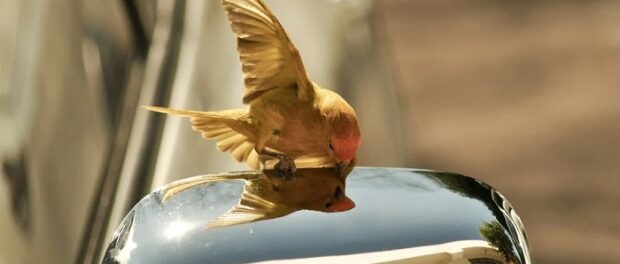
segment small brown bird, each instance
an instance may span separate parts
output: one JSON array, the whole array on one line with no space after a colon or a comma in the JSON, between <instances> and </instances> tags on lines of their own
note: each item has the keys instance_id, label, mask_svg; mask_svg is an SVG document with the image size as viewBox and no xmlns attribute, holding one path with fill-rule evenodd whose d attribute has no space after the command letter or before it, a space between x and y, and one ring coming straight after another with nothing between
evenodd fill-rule
<instances>
[{"instance_id":1,"label":"small brown bird","mask_svg":"<svg viewBox=\"0 0 620 264\"><path fill-rule=\"evenodd\" d=\"M225 213L207 223L207 227L222 227L280 217L299 210L310 210L326 212L341 212L349 210L355 207L355 203L345 195L345 184L346 176L342 177L334 168L309 168L296 170L295 181L283 181L274 170L255 171L219 174L193 177L165 186L161 191L163 196L162 201L167 202L181 192L195 186L233 180L241 180L245 182L244 189L238 204ZM344 171L347 175L350 171L350 167Z\"/></svg>"},{"instance_id":2,"label":"small brown bird","mask_svg":"<svg viewBox=\"0 0 620 264\"><path fill-rule=\"evenodd\" d=\"M237 161L246 163L252 168L259 168L259 161L265 161L265 157L277 158L279 162L274 167L291 175L295 170L295 160L300 167L324 167L335 166L344 168L355 159L360 143L360 131L355 111L343 98L336 93L320 87L308 78L298 51L291 42L278 20L261 0L223 0L222 2L232 29L236 35L245 83L243 102L249 105L249 109L242 109L207 112L182 110L150 106L145 108L153 111L182 116L191 118L193 129L202 133L203 138L216 138L219 150L230 153Z\"/></svg>"}]
</instances>

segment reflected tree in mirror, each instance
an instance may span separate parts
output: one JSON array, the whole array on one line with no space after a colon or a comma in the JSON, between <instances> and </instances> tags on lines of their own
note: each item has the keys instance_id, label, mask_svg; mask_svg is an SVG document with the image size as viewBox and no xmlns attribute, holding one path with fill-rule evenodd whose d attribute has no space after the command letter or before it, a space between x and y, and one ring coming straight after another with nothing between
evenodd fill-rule
<instances>
[{"instance_id":1,"label":"reflected tree in mirror","mask_svg":"<svg viewBox=\"0 0 620 264\"><path fill-rule=\"evenodd\" d=\"M518 263L518 260L516 256L513 252L513 247L512 243L503 226L497 221L493 221L489 222L485 222L480 228L480 233L489 243L491 247L495 248L496 251L504 257L507 263Z\"/></svg>"},{"instance_id":2,"label":"reflected tree in mirror","mask_svg":"<svg viewBox=\"0 0 620 264\"><path fill-rule=\"evenodd\" d=\"M488 209L497 219L491 222L487 222L482 225L480 229L481 235L499 251L510 263L520 263L516 260L520 259L524 261L530 257L525 255L517 256L518 252L524 252L520 247L526 242L521 239L517 233L517 229L522 230L522 226L515 227L521 223L516 223L502 201L498 202L498 197L502 197L494 189L485 183L467 176L455 177L449 173L438 172L433 175L432 179L447 188L465 197L478 200L484 204ZM505 240L496 240L502 235ZM503 232L507 232L511 235L509 236ZM489 237L495 239L490 241ZM527 240L524 236L523 240Z\"/></svg>"}]
</instances>

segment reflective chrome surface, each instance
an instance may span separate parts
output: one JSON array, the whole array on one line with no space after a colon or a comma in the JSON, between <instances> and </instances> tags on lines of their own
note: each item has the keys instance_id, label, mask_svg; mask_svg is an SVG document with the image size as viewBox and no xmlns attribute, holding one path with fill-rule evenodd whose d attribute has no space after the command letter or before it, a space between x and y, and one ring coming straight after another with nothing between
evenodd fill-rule
<instances>
[{"instance_id":1,"label":"reflective chrome surface","mask_svg":"<svg viewBox=\"0 0 620 264\"><path fill-rule=\"evenodd\" d=\"M506 263L531 263L527 241L521 222L509 203L498 193L487 185L472 178L449 173L411 169L377 168L355 168L347 180L347 195L357 203L354 209L346 212L333 214L311 211L300 211L278 218L222 228L207 228L206 224L236 204L243 189L242 182L223 182L195 186L177 194L166 202L162 201L166 188L155 191L144 198L132 209L116 232L104 258L104 263L236 263L355 254L413 248L422 248L440 244L463 241L489 241Z\"/></svg>"}]
</instances>

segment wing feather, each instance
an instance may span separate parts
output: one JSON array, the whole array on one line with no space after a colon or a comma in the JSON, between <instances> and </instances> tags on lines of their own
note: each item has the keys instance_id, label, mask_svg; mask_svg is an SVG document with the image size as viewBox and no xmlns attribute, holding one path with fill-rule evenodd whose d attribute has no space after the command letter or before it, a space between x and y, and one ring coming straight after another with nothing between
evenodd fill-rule
<instances>
[{"instance_id":1,"label":"wing feather","mask_svg":"<svg viewBox=\"0 0 620 264\"><path fill-rule=\"evenodd\" d=\"M217 112L204 112L158 107L148 106L147 109L152 111L182 116L190 118L194 130L200 132L204 138L217 140L217 147L220 151L229 153L236 161L246 163L251 169L259 169L260 163L255 160L253 154L258 155L254 149L254 141L255 133L252 125L249 120L249 115L246 110L242 109L236 110L229 110Z\"/></svg>"},{"instance_id":2,"label":"wing feather","mask_svg":"<svg viewBox=\"0 0 620 264\"><path fill-rule=\"evenodd\" d=\"M302 101L309 100L314 94L312 86L309 80L298 51L292 43L278 20L261 0L222 0L223 5L230 23L231 28L237 37L239 53L246 87L243 98L243 103L249 103L266 91L274 89L289 89L294 86L297 90L298 99Z\"/></svg>"}]
</instances>

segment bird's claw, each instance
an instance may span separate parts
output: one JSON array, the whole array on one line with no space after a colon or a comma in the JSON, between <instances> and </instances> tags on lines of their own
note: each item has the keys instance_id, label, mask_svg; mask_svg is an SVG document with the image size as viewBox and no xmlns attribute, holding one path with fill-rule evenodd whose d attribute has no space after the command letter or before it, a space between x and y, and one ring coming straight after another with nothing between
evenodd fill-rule
<instances>
[{"instance_id":1,"label":"bird's claw","mask_svg":"<svg viewBox=\"0 0 620 264\"><path fill-rule=\"evenodd\" d=\"M288 181L292 181L294 179L294 175L296 171L296 166L293 160L288 157L284 155L278 155L278 158L279 162L274 165L274 167L277 171L279 176L283 179Z\"/></svg>"}]
</instances>

